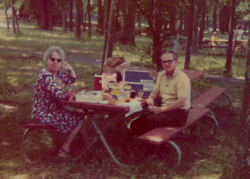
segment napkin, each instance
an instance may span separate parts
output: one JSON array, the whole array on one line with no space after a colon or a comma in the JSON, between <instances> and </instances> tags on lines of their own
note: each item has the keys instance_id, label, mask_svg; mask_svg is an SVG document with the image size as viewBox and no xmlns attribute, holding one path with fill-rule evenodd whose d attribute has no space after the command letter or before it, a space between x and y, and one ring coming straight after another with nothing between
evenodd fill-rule
<instances>
[{"instance_id":1,"label":"napkin","mask_svg":"<svg viewBox=\"0 0 250 179\"><path fill-rule=\"evenodd\" d=\"M129 106L130 107L130 111L126 114L125 113L125 117L127 117L134 113L142 110L142 106L141 105L137 100L134 100L128 103L117 103L117 105L125 106Z\"/></svg>"}]
</instances>

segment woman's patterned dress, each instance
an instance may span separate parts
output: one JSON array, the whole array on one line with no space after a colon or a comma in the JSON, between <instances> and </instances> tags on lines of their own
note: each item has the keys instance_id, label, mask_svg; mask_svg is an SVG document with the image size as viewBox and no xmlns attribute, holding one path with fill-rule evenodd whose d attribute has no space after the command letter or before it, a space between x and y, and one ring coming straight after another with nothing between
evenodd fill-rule
<instances>
[{"instance_id":1,"label":"woman's patterned dress","mask_svg":"<svg viewBox=\"0 0 250 179\"><path fill-rule=\"evenodd\" d=\"M75 82L75 78L71 77L66 73L59 71L56 78L52 73L47 71L44 67L39 73L34 85L33 92L32 108L31 117L34 122L51 125L56 128L58 132L65 133L71 132L75 128L82 122L83 118L83 114L71 111L64 108L59 104L59 101L67 99L68 93L64 92L63 87L61 83L66 84L71 84Z\"/></svg>"}]
</instances>

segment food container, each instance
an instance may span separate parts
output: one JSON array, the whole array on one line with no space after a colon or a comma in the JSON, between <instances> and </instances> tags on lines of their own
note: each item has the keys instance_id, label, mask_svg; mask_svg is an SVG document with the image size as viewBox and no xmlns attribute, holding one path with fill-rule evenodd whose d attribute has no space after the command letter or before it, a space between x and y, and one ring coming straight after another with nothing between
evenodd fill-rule
<instances>
[{"instance_id":1,"label":"food container","mask_svg":"<svg viewBox=\"0 0 250 179\"><path fill-rule=\"evenodd\" d=\"M90 92L81 93L77 94L76 97L76 101L83 102L97 103L101 101L102 100L103 92L101 91L88 91Z\"/></svg>"},{"instance_id":2,"label":"food container","mask_svg":"<svg viewBox=\"0 0 250 179\"><path fill-rule=\"evenodd\" d=\"M123 89L124 87L125 99L127 102L130 98L131 92L131 86L124 86Z\"/></svg>"},{"instance_id":3,"label":"food container","mask_svg":"<svg viewBox=\"0 0 250 179\"><path fill-rule=\"evenodd\" d=\"M110 92L108 100L110 104L116 104L118 102L119 88L120 87L111 87L110 90Z\"/></svg>"}]
</instances>

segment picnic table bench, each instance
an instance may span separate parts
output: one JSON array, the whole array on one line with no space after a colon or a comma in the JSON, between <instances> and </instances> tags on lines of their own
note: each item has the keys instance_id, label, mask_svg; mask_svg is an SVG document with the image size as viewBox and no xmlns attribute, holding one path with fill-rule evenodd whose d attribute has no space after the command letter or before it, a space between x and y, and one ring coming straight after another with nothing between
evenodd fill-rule
<instances>
[{"instance_id":1,"label":"picnic table bench","mask_svg":"<svg viewBox=\"0 0 250 179\"><path fill-rule=\"evenodd\" d=\"M191 108L189 111L187 122L184 126L180 127L162 127L156 128L138 137L138 140L145 143L150 143L155 145L159 147L160 146L167 143L173 148L175 149L177 154L178 154L178 158L175 164L172 169L174 170L178 168L180 164L181 160L181 155L180 148L172 141L170 139L178 134L185 129L189 128L191 125L197 121L201 123L200 127L205 127L201 129L193 132L197 134L201 135L200 131L204 132L200 137L204 139L211 138L215 136L219 130L219 126L214 114L207 106L208 106L221 95L225 95L228 98L229 102L227 109L230 109L232 101L230 96L225 92L227 90L224 88L216 87L212 87L191 102ZM206 122L207 124L201 124ZM201 119L204 118L204 120ZM157 151L156 156L158 152Z\"/></svg>"}]
</instances>

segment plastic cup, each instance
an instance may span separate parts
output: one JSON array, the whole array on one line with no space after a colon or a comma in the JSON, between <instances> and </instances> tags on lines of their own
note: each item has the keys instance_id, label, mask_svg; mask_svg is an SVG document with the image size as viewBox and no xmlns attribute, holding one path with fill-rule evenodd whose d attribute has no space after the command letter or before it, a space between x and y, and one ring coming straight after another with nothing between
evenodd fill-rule
<instances>
[{"instance_id":1,"label":"plastic cup","mask_svg":"<svg viewBox=\"0 0 250 179\"><path fill-rule=\"evenodd\" d=\"M137 92L138 97L143 98L144 94L144 93L143 89L138 89L138 94Z\"/></svg>"},{"instance_id":2,"label":"plastic cup","mask_svg":"<svg viewBox=\"0 0 250 179\"><path fill-rule=\"evenodd\" d=\"M130 98L135 98L136 95L136 91L132 89L130 94Z\"/></svg>"}]
</instances>

